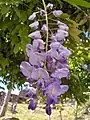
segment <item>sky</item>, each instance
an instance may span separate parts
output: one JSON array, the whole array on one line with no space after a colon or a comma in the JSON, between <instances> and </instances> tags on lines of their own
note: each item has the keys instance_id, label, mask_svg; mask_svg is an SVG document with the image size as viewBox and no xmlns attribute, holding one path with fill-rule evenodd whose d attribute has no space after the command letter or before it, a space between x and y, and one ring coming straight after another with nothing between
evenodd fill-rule
<instances>
[{"instance_id":1,"label":"sky","mask_svg":"<svg viewBox=\"0 0 90 120\"><path fill-rule=\"evenodd\" d=\"M5 85L1 82L0 81L0 86L4 88L5 90L0 89L0 92L3 91L7 92L8 90L6 86L7 85ZM11 93L14 94L19 95L20 90L17 88L17 86L15 86L16 88L14 90L13 89ZM26 81L25 85L26 83L28 86L27 87L23 86L23 90L24 89L26 88L30 86L29 85ZM2 79L1 76L0 79Z\"/></svg>"}]
</instances>

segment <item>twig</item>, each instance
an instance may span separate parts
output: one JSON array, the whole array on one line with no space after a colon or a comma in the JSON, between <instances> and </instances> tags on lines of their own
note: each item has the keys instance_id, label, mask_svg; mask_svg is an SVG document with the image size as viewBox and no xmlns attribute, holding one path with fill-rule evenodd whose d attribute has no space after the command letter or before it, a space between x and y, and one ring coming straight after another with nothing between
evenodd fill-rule
<instances>
[{"instance_id":1,"label":"twig","mask_svg":"<svg viewBox=\"0 0 90 120\"><path fill-rule=\"evenodd\" d=\"M47 8L44 0L42 0L44 7L45 13L46 25L48 29L48 21ZM47 28L46 35L46 52L48 49L48 30Z\"/></svg>"}]
</instances>

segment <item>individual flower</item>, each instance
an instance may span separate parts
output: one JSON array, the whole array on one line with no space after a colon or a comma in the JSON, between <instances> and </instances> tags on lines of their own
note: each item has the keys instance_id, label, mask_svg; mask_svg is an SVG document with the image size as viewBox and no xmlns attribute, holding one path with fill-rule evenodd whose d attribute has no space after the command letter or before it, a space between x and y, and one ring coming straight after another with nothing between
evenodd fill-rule
<instances>
[{"instance_id":1,"label":"individual flower","mask_svg":"<svg viewBox=\"0 0 90 120\"><path fill-rule=\"evenodd\" d=\"M32 98L36 99L37 97L36 89L34 87L30 87L27 92L26 95L26 97L31 98Z\"/></svg>"},{"instance_id":2,"label":"individual flower","mask_svg":"<svg viewBox=\"0 0 90 120\"><path fill-rule=\"evenodd\" d=\"M31 100L29 104L28 109L35 110L35 109L37 105L37 104L36 100L32 99L34 100Z\"/></svg>"},{"instance_id":3,"label":"individual flower","mask_svg":"<svg viewBox=\"0 0 90 120\"><path fill-rule=\"evenodd\" d=\"M36 17L36 13L34 12L33 14L29 16L29 20L34 20Z\"/></svg>"},{"instance_id":4,"label":"individual flower","mask_svg":"<svg viewBox=\"0 0 90 120\"><path fill-rule=\"evenodd\" d=\"M25 77L30 78L33 68L28 62L24 61L22 63L21 61L20 68L20 69L24 76L27 76Z\"/></svg>"},{"instance_id":5,"label":"individual flower","mask_svg":"<svg viewBox=\"0 0 90 120\"><path fill-rule=\"evenodd\" d=\"M70 56L71 55L71 51L64 47L65 46L60 46L58 49L59 54L58 58L61 59L61 57L66 57L66 58Z\"/></svg>"},{"instance_id":6,"label":"individual flower","mask_svg":"<svg viewBox=\"0 0 90 120\"><path fill-rule=\"evenodd\" d=\"M40 9L40 16L44 16L45 15L45 11L42 9Z\"/></svg>"},{"instance_id":7,"label":"individual flower","mask_svg":"<svg viewBox=\"0 0 90 120\"><path fill-rule=\"evenodd\" d=\"M45 107L46 111L46 112L50 117L51 113L51 109L50 105L46 105L46 109Z\"/></svg>"},{"instance_id":8,"label":"individual flower","mask_svg":"<svg viewBox=\"0 0 90 120\"><path fill-rule=\"evenodd\" d=\"M53 73L50 75L55 78L56 78L56 77L60 79L65 77L68 78L69 72L68 68L60 68L62 69L58 69Z\"/></svg>"},{"instance_id":9,"label":"individual flower","mask_svg":"<svg viewBox=\"0 0 90 120\"><path fill-rule=\"evenodd\" d=\"M48 55L46 59L47 61L47 67L49 72L54 72L56 67L56 60L50 56Z\"/></svg>"},{"instance_id":10,"label":"individual flower","mask_svg":"<svg viewBox=\"0 0 90 120\"><path fill-rule=\"evenodd\" d=\"M51 49L47 51L46 56L50 56L52 58L58 59L58 55L60 54L57 53L59 52L54 49Z\"/></svg>"},{"instance_id":11,"label":"individual flower","mask_svg":"<svg viewBox=\"0 0 90 120\"><path fill-rule=\"evenodd\" d=\"M58 42L53 42L50 44L50 48L53 49L57 50L60 46L60 43Z\"/></svg>"},{"instance_id":12,"label":"individual flower","mask_svg":"<svg viewBox=\"0 0 90 120\"><path fill-rule=\"evenodd\" d=\"M47 85L49 86L45 88L45 95L47 96L46 107L47 112L46 110L46 112L49 116L51 114L51 110L50 106L51 104L54 105L58 103L58 96L65 93L68 89L68 86L66 85L59 85L62 84L58 81L57 81L55 82L54 82L49 85Z\"/></svg>"},{"instance_id":13,"label":"individual flower","mask_svg":"<svg viewBox=\"0 0 90 120\"><path fill-rule=\"evenodd\" d=\"M33 42L33 49L36 49L37 51L40 50L44 50L44 48L45 42L41 39L34 39Z\"/></svg>"},{"instance_id":14,"label":"individual flower","mask_svg":"<svg viewBox=\"0 0 90 120\"><path fill-rule=\"evenodd\" d=\"M42 68L38 68L32 72L31 77L32 79L37 80L38 89L40 89L40 87L44 88L46 83L49 81L49 75L47 71Z\"/></svg>"},{"instance_id":15,"label":"individual flower","mask_svg":"<svg viewBox=\"0 0 90 120\"><path fill-rule=\"evenodd\" d=\"M65 35L63 36L68 37L68 32L64 30L58 29L57 33L60 33L58 34L62 33L62 35Z\"/></svg>"},{"instance_id":16,"label":"individual flower","mask_svg":"<svg viewBox=\"0 0 90 120\"><path fill-rule=\"evenodd\" d=\"M35 30L37 31L31 33L31 34L28 35L28 37L31 37L33 39L40 39L41 37L40 31L39 30Z\"/></svg>"},{"instance_id":17,"label":"individual flower","mask_svg":"<svg viewBox=\"0 0 90 120\"><path fill-rule=\"evenodd\" d=\"M48 80L49 79L49 75L47 71L45 69L41 68L38 68L36 69L32 72L31 77L32 79L37 80L41 79Z\"/></svg>"},{"instance_id":18,"label":"individual flower","mask_svg":"<svg viewBox=\"0 0 90 120\"><path fill-rule=\"evenodd\" d=\"M61 85L61 82L57 81L56 81L52 83L45 88L45 95L48 97L47 102L48 106L50 104L54 104L52 103L57 104L58 102L57 97L60 95L65 93L68 89L69 88L68 85Z\"/></svg>"},{"instance_id":19,"label":"individual flower","mask_svg":"<svg viewBox=\"0 0 90 120\"><path fill-rule=\"evenodd\" d=\"M58 25L58 26L60 30L64 30L68 31L69 27L65 24L60 24L62 25Z\"/></svg>"},{"instance_id":20,"label":"individual flower","mask_svg":"<svg viewBox=\"0 0 90 120\"><path fill-rule=\"evenodd\" d=\"M56 97L60 95L61 95L61 91L60 82L58 81L56 81L52 83L45 88L45 95L48 96L56 96ZM52 77L53 77L53 76L52 75Z\"/></svg>"},{"instance_id":21,"label":"individual flower","mask_svg":"<svg viewBox=\"0 0 90 120\"><path fill-rule=\"evenodd\" d=\"M30 52L29 55L29 60L30 64L35 66L39 66L39 67L43 65L43 63L45 60L45 55L41 53L37 52Z\"/></svg>"},{"instance_id":22,"label":"individual flower","mask_svg":"<svg viewBox=\"0 0 90 120\"><path fill-rule=\"evenodd\" d=\"M39 23L40 22L36 21L34 22L28 26L36 30L38 27Z\"/></svg>"},{"instance_id":23,"label":"individual flower","mask_svg":"<svg viewBox=\"0 0 90 120\"><path fill-rule=\"evenodd\" d=\"M32 51L36 51L33 49L32 50L32 45L31 44L27 44L26 47L26 51L28 58L30 56L30 52Z\"/></svg>"},{"instance_id":24,"label":"individual flower","mask_svg":"<svg viewBox=\"0 0 90 120\"><path fill-rule=\"evenodd\" d=\"M64 56L60 56L59 60L57 61L55 67L56 65L55 69L68 68L69 67L68 64L67 60Z\"/></svg>"},{"instance_id":25,"label":"individual flower","mask_svg":"<svg viewBox=\"0 0 90 120\"><path fill-rule=\"evenodd\" d=\"M61 85L61 87L60 85L61 89L60 93L63 94L68 91L69 87L68 85Z\"/></svg>"},{"instance_id":26,"label":"individual flower","mask_svg":"<svg viewBox=\"0 0 90 120\"><path fill-rule=\"evenodd\" d=\"M42 88L43 90L45 86L45 82L44 79L39 79L37 82L38 90Z\"/></svg>"},{"instance_id":27,"label":"individual flower","mask_svg":"<svg viewBox=\"0 0 90 120\"><path fill-rule=\"evenodd\" d=\"M53 96L51 95L47 97L46 105L47 103L47 105L51 105L52 104L53 105L58 104L58 100L57 96Z\"/></svg>"},{"instance_id":28,"label":"individual flower","mask_svg":"<svg viewBox=\"0 0 90 120\"><path fill-rule=\"evenodd\" d=\"M88 71L89 73L90 71L90 64L86 65L88 64L85 64L81 67L84 69Z\"/></svg>"},{"instance_id":29,"label":"individual flower","mask_svg":"<svg viewBox=\"0 0 90 120\"><path fill-rule=\"evenodd\" d=\"M44 24L41 29L43 31L48 31L48 29L46 25Z\"/></svg>"},{"instance_id":30,"label":"individual flower","mask_svg":"<svg viewBox=\"0 0 90 120\"><path fill-rule=\"evenodd\" d=\"M65 37L69 36L68 35L68 32L67 32L63 30L58 30L55 36L57 41L60 42L65 39Z\"/></svg>"},{"instance_id":31,"label":"individual flower","mask_svg":"<svg viewBox=\"0 0 90 120\"><path fill-rule=\"evenodd\" d=\"M53 34L51 34L51 38L50 36L51 42L56 42L57 41L55 35Z\"/></svg>"},{"instance_id":32,"label":"individual flower","mask_svg":"<svg viewBox=\"0 0 90 120\"><path fill-rule=\"evenodd\" d=\"M53 4L49 3L48 2L47 8L53 9L51 8L53 8Z\"/></svg>"},{"instance_id":33,"label":"individual flower","mask_svg":"<svg viewBox=\"0 0 90 120\"><path fill-rule=\"evenodd\" d=\"M53 14L55 17L59 17L63 12L60 10L55 10L54 9Z\"/></svg>"},{"instance_id":34,"label":"individual flower","mask_svg":"<svg viewBox=\"0 0 90 120\"><path fill-rule=\"evenodd\" d=\"M87 69L88 67L87 63L86 65L85 63L82 67L82 68Z\"/></svg>"},{"instance_id":35,"label":"individual flower","mask_svg":"<svg viewBox=\"0 0 90 120\"><path fill-rule=\"evenodd\" d=\"M57 26L58 24L59 29L68 31L69 29L69 27L65 24L59 21L57 21Z\"/></svg>"}]
</instances>

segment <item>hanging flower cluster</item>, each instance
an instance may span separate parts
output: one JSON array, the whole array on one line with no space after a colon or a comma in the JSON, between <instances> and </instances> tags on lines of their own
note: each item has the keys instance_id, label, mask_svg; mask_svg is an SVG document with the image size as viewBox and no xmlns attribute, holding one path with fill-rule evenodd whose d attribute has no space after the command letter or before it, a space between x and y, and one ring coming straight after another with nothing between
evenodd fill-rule
<instances>
[{"instance_id":1,"label":"hanging flower cluster","mask_svg":"<svg viewBox=\"0 0 90 120\"><path fill-rule=\"evenodd\" d=\"M61 44L63 44L63 42L68 35L68 29L69 29L67 25L57 20L59 16L63 13L61 10L53 10L53 4L50 4L50 3L46 6L46 10L40 9L40 11L33 13L29 18L30 21L35 21L29 25L30 28L34 30L34 32L30 33L29 36L32 40L32 46L31 44L27 44L26 47L26 51L29 61L30 62L24 61L22 62L20 66L21 71L28 81L32 86L32 89L29 90L27 94L27 97L31 98L30 105L29 103L28 109L34 110L36 108L38 99L39 99L39 94L42 94L44 97L46 101L46 113L49 115L51 115L51 104L54 105L58 103L58 96L59 96L65 93L68 89L69 88L68 85L63 85L62 82L62 78L64 78L68 79L69 77L68 58L71 54L71 52ZM58 27L56 28L50 29L49 24L49 18L47 13L49 10L52 15L56 19L52 21L52 24L56 24L54 25ZM45 19L41 21L42 23L42 27L39 21L36 20L38 15L39 16L42 18L46 18ZM52 11L52 12L50 11L51 9Z\"/></svg>"}]
</instances>

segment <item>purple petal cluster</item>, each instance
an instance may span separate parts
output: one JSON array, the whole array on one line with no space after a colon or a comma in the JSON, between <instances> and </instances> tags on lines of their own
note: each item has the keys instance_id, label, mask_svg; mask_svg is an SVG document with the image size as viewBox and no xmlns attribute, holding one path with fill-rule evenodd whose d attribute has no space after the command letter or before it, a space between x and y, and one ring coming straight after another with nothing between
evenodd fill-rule
<instances>
[{"instance_id":1,"label":"purple petal cluster","mask_svg":"<svg viewBox=\"0 0 90 120\"><path fill-rule=\"evenodd\" d=\"M68 79L69 77L69 76L68 57L72 54L71 53L67 48L62 45L63 43L63 42L68 35L68 29L69 29L67 25L57 20L56 26L57 24L58 26L57 31L55 32L52 31L51 34L49 33L50 38L48 40L48 49L46 52L46 47L45 47L47 43L45 41L45 37L44 39L43 34L45 35L49 28L48 29L45 23L44 23L41 28L41 30L37 29L40 28L39 23L38 21L35 21L29 25L32 29L33 27L35 31L29 34L29 36L32 40L32 46L31 44L27 44L26 47L26 51L28 58L28 63L27 61L23 61L20 66L20 69L23 74L26 78L29 83L30 83L32 87L33 88L28 91L26 96L30 98L31 98L30 103L28 107L28 109L34 110L35 109L37 105L37 101L39 97L39 94L42 94L46 99L46 113L49 115L51 115L51 105L54 105L58 103L58 97L68 91L69 87L68 85L63 85L62 82L62 78L64 78ZM54 10L53 13L54 16L57 17L61 15L63 11L59 10ZM36 13L33 13L29 18L29 20L34 20L36 17ZM48 9L52 9L54 5L49 3L47 6ZM39 12L42 17L45 13L45 11L41 9L40 10Z\"/></svg>"},{"instance_id":2,"label":"purple petal cluster","mask_svg":"<svg viewBox=\"0 0 90 120\"><path fill-rule=\"evenodd\" d=\"M53 8L53 4L49 3L48 2L47 8L53 9L51 8Z\"/></svg>"},{"instance_id":3,"label":"purple petal cluster","mask_svg":"<svg viewBox=\"0 0 90 120\"><path fill-rule=\"evenodd\" d=\"M55 17L59 17L63 12L60 10L55 10L54 9L53 14Z\"/></svg>"},{"instance_id":4,"label":"purple petal cluster","mask_svg":"<svg viewBox=\"0 0 90 120\"><path fill-rule=\"evenodd\" d=\"M29 27L34 28L36 31L37 27L38 29L39 23L40 22L37 21L33 22L33 23L29 25Z\"/></svg>"},{"instance_id":5,"label":"purple petal cluster","mask_svg":"<svg viewBox=\"0 0 90 120\"><path fill-rule=\"evenodd\" d=\"M39 32L38 30L28 35L28 37L31 37L33 39L37 39L41 38L40 30Z\"/></svg>"},{"instance_id":6,"label":"purple petal cluster","mask_svg":"<svg viewBox=\"0 0 90 120\"><path fill-rule=\"evenodd\" d=\"M29 20L34 20L36 17L36 13L33 13L33 14L29 16Z\"/></svg>"},{"instance_id":7,"label":"purple petal cluster","mask_svg":"<svg viewBox=\"0 0 90 120\"><path fill-rule=\"evenodd\" d=\"M56 33L55 31L55 33L51 35L51 40L55 42L56 41L60 43L61 44L63 44L65 38L68 37L68 31L69 27L65 24L59 21L57 21L58 29Z\"/></svg>"},{"instance_id":8,"label":"purple petal cluster","mask_svg":"<svg viewBox=\"0 0 90 120\"><path fill-rule=\"evenodd\" d=\"M47 31L48 29L46 25L44 24L41 29L43 31Z\"/></svg>"}]
</instances>

